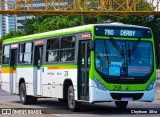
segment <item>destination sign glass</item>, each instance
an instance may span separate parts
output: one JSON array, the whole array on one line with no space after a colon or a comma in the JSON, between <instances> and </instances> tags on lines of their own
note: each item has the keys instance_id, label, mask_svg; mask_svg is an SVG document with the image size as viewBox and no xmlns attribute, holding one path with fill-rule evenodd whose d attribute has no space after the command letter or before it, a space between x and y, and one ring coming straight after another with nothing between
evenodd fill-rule
<instances>
[{"instance_id":1,"label":"destination sign glass","mask_svg":"<svg viewBox=\"0 0 160 117\"><path fill-rule=\"evenodd\" d=\"M96 26L95 29L95 35L99 36L103 36L116 37L123 37L138 38L152 38L152 34L150 29L142 28L138 28L122 27L110 27L112 26L108 27Z\"/></svg>"}]
</instances>

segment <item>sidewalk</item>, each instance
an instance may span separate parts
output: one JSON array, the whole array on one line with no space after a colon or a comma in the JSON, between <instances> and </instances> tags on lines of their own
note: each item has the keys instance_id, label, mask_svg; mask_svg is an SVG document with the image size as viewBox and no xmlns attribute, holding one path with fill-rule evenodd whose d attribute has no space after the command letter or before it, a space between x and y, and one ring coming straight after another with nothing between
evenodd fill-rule
<instances>
[{"instance_id":1,"label":"sidewalk","mask_svg":"<svg viewBox=\"0 0 160 117\"><path fill-rule=\"evenodd\" d=\"M156 85L156 92L160 93L160 83L157 82Z\"/></svg>"}]
</instances>

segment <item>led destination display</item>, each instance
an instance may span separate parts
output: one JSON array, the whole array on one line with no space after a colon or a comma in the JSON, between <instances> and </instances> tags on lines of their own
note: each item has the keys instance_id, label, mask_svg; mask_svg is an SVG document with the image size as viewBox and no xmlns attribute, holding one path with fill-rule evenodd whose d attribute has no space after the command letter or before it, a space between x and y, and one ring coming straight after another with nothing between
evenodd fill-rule
<instances>
[{"instance_id":1,"label":"led destination display","mask_svg":"<svg viewBox=\"0 0 160 117\"><path fill-rule=\"evenodd\" d=\"M150 38L152 37L150 29L142 28L143 29L137 28L139 29L135 28L131 28L115 27L95 27L95 35L100 36L109 36L113 37L111 36L120 37L124 37L139 38Z\"/></svg>"}]
</instances>

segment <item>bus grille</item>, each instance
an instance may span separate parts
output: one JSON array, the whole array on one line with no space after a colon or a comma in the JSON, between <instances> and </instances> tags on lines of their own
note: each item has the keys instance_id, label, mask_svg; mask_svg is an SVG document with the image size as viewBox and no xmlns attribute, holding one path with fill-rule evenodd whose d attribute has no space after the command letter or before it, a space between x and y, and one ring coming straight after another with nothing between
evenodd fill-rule
<instances>
[{"instance_id":1,"label":"bus grille","mask_svg":"<svg viewBox=\"0 0 160 117\"><path fill-rule=\"evenodd\" d=\"M141 99L144 94L142 93L110 93L113 99L120 100L123 98L121 97L130 97L134 99L132 100L137 100Z\"/></svg>"}]
</instances>

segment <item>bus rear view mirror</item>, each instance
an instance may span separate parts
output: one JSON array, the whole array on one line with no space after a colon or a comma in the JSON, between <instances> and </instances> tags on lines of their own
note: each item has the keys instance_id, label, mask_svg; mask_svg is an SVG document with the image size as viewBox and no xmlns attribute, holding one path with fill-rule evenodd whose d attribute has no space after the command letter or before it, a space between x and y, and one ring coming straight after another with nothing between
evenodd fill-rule
<instances>
[{"instance_id":1,"label":"bus rear view mirror","mask_svg":"<svg viewBox=\"0 0 160 117\"><path fill-rule=\"evenodd\" d=\"M94 51L94 41L90 41L90 51Z\"/></svg>"}]
</instances>

